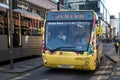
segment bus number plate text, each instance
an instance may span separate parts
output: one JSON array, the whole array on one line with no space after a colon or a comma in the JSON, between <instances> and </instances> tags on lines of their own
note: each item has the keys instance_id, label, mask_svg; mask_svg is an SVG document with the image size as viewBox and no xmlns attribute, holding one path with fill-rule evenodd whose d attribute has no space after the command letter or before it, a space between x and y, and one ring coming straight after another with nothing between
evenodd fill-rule
<instances>
[{"instance_id":1,"label":"bus number plate text","mask_svg":"<svg viewBox=\"0 0 120 80\"><path fill-rule=\"evenodd\" d=\"M71 65L60 65L60 68L72 68Z\"/></svg>"}]
</instances>

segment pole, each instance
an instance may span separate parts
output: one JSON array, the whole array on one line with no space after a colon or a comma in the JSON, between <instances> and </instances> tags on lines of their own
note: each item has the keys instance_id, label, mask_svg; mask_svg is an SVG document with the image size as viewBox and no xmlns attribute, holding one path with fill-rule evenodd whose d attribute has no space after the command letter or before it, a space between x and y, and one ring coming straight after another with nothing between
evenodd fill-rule
<instances>
[{"instance_id":1,"label":"pole","mask_svg":"<svg viewBox=\"0 0 120 80\"><path fill-rule=\"evenodd\" d=\"M58 0L57 5L57 10L60 10L60 4L59 0Z\"/></svg>"},{"instance_id":2,"label":"pole","mask_svg":"<svg viewBox=\"0 0 120 80\"><path fill-rule=\"evenodd\" d=\"M10 12L9 14L11 15L7 17L10 17L10 51L9 49L10 57L10 69L11 69L15 68L13 66L13 35L14 31L13 20L13 3L12 5L13 0L9 0L9 4Z\"/></svg>"}]
</instances>

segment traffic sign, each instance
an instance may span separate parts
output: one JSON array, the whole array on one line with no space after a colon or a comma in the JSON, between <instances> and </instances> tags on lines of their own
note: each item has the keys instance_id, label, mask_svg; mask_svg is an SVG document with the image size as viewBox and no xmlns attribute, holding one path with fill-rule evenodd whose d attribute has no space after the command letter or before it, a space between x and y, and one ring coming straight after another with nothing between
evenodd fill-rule
<instances>
[{"instance_id":1,"label":"traffic sign","mask_svg":"<svg viewBox=\"0 0 120 80\"><path fill-rule=\"evenodd\" d=\"M98 34L102 34L102 26L100 26L96 28L96 33Z\"/></svg>"}]
</instances>

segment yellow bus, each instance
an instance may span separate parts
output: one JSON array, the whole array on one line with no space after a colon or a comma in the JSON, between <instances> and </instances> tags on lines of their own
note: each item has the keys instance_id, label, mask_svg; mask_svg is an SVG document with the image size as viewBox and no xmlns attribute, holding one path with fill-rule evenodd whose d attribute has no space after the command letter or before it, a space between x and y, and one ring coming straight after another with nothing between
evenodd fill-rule
<instances>
[{"instance_id":1,"label":"yellow bus","mask_svg":"<svg viewBox=\"0 0 120 80\"><path fill-rule=\"evenodd\" d=\"M87 11L55 11L47 12L46 14L46 18L44 27L44 31L42 43L42 55L44 66L50 68L64 68L71 69L90 70L96 70L96 69L99 65L101 61L102 53L102 45L99 41L97 37L96 29L98 24L97 21L98 20L97 15L94 11L90 10L85 10Z\"/></svg>"}]
</instances>

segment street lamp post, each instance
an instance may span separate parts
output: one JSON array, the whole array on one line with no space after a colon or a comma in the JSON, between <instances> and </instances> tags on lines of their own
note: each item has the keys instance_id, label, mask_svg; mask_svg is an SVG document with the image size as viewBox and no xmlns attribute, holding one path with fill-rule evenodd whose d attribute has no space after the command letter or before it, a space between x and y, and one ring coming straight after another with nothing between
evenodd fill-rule
<instances>
[{"instance_id":1,"label":"street lamp post","mask_svg":"<svg viewBox=\"0 0 120 80\"><path fill-rule=\"evenodd\" d=\"M9 0L9 6L10 10L9 15L11 15L7 17L10 17L10 51L9 49L10 57L10 69L11 69L15 68L13 66L13 35L14 31L13 20L13 0Z\"/></svg>"}]
</instances>

